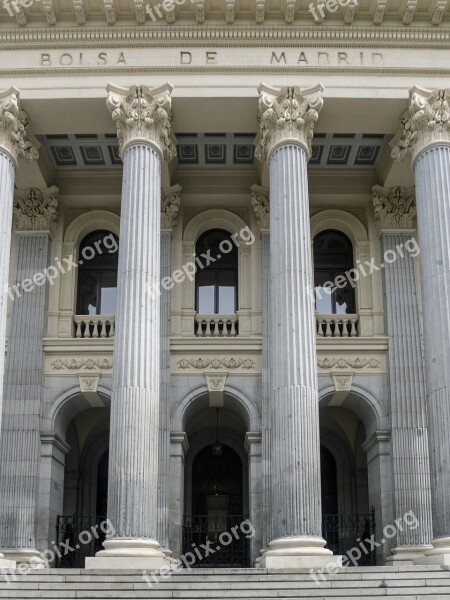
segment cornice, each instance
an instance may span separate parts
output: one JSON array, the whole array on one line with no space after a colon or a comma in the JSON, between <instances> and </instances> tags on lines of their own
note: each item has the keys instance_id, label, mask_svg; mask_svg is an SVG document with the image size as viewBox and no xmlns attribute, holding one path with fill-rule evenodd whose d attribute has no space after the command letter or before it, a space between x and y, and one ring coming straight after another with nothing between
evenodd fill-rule
<instances>
[{"instance_id":1,"label":"cornice","mask_svg":"<svg viewBox=\"0 0 450 600\"><path fill-rule=\"evenodd\" d=\"M35 49L44 43L49 48L68 48L72 47L101 48L107 43L109 47L147 47L209 46L214 43L224 46L234 46L247 47L251 45L259 46L263 43L275 47L299 46L304 47L321 45L325 47L343 46L348 47L372 47L375 43L377 48L399 47L408 48L450 47L450 27L358 26L354 24L350 27L306 25L291 26L279 25L238 25L228 26L208 24L207 28L191 25L156 26L148 24L140 26L132 25L65 27L12 27L0 29L0 49Z\"/></svg>"}]
</instances>

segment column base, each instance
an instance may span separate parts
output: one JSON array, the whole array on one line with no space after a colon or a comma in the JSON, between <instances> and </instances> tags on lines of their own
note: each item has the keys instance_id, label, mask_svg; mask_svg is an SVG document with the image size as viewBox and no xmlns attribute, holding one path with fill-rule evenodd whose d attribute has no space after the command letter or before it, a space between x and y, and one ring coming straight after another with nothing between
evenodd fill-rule
<instances>
[{"instance_id":1,"label":"column base","mask_svg":"<svg viewBox=\"0 0 450 600\"><path fill-rule=\"evenodd\" d=\"M425 555L414 560L414 565L427 565L450 566L450 537L444 537L440 538L432 539L432 548L425 551Z\"/></svg>"},{"instance_id":2,"label":"column base","mask_svg":"<svg viewBox=\"0 0 450 600\"><path fill-rule=\"evenodd\" d=\"M27 567L31 569L41 569L46 567L45 562L41 556L41 554L38 550L34 549L28 549L16 548L18 549L3 550L4 558L8 560L9 562L13 562L16 567L23 566ZM0 561L2 556L0 553Z\"/></svg>"},{"instance_id":3,"label":"column base","mask_svg":"<svg viewBox=\"0 0 450 600\"><path fill-rule=\"evenodd\" d=\"M0 553L0 569L15 569L16 567L16 562L13 560L6 559L2 553Z\"/></svg>"},{"instance_id":4,"label":"column base","mask_svg":"<svg viewBox=\"0 0 450 600\"><path fill-rule=\"evenodd\" d=\"M425 552L433 548L431 545L409 545L407 546L398 546L392 550L392 555L386 559L386 566L404 566L413 565L415 560L425 557Z\"/></svg>"},{"instance_id":5,"label":"column base","mask_svg":"<svg viewBox=\"0 0 450 600\"><path fill-rule=\"evenodd\" d=\"M116 569L149 570L158 570L169 567L172 563L172 559L164 553L159 544L156 540L139 538L116 538L107 540L103 544L105 549L97 553L95 557L88 557L85 561L85 569Z\"/></svg>"},{"instance_id":6,"label":"column base","mask_svg":"<svg viewBox=\"0 0 450 600\"><path fill-rule=\"evenodd\" d=\"M269 569L305 569L342 566L342 556L333 555L331 551L324 548L326 541L320 538L305 536L285 538L280 538L272 541L260 560L260 566Z\"/></svg>"}]
</instances>

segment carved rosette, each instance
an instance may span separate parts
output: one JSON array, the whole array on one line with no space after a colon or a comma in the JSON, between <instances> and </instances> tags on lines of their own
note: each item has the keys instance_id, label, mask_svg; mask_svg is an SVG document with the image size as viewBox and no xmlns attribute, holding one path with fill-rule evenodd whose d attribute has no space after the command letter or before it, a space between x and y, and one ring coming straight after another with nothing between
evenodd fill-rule
<instances>
[{"instance_id":1,"label":"carved rosette","mask_svg":"<svg viewBox=\"0 0 450 600\"><path fill-rule=\"evenodd\" d=\"M178 183L168 189L163 191L162 195L161 212L161 230L170 230L177 225L177 217L180 209L181 195L182 188Z\"/></svg>"},{"instance_id":2,"label":"carved rosette","mask_svg":"<svg viewBox=\"0 0 450 600\"><path fill-rule=\"evenodd\" d=\"M133 86L128 89L110 84L107 89L108 93L107 105L112 115L112 119L116 124L120 149L122 156L128 145L142 142L149 142L156 147L162 156L169 161L175 157L176 150L171 130L171 123L173 119L171 104L171 94L173 87L169 82L162 86L151 89L146 86Z\"/></svg>"},{"instance_id":3,"label":"carved rosette","mask_svg":"<svg viewBox=\"0 0 450 600\"><path fill-rule=\"evenodd\" d=\"M392 150L392 157L397 160L402 160L409 154L414 162L419 153L432 146L441 143L450 143L450 110L449 106L450 96L450 89L442 89L430 91L417 87L410 89L410 97L409 106L400 119L401 123L400 137L395 143Z\"/></svg>"},{"instance_id":4,"label":"carved rosette","mask_svg":"<svg viewBox=\"0 0 450 600\"><path fill-rule=\"evenodd\" d=\"M375 214L375 224L383 230L409 230L414 229L414 221L416 216L415 193L414 188L394 187L390 189L374 186L372 189Z\"/></svg>"},{"instance_id":5,"label":"carved rosette","mask_svg":"<svg viewBox=\"0 0 450 600\"><path fill-rule=\"evenodd\" d=\"M28 160L33 160L39 158L39 152L35 147L27 138L27 130L30 120L28 116L21 108L20 104L19 91L14 87L12 87L0 93L0 148L7 152L17 164L19 158L24 158Z\"/></svg>"},{"instance_id":6,"label":"carved rosette","mask_svg":"<svg viewBox=\"0 0 450 600\"><path fill-rule=\"evenodd\" d=\"M256 147L255 156L261 161L267 159L275 148L282 143L295 143L303 146L309 157L311 153L311 146L313 135L314 125L317 120L323 105L323 86L319 85L302 91L297 87L290 87L278 89L262 84L258 87L259 97L259 120L260 130L254 143Z\"/></svg>"},{"instance_id":7,"label":"carved rosette","mask_svg":"<svg viewBox=\"0 0 450 600\"><path fill-rule=\"evenodd\" d=\"M252 198L252 203L256 217L257 223L261 230L268 230L270 226L270 209L269 204L268 191L256 184L251 186Z\"/></svg>"},{"instance_id":8,"label":"carved rosette","mask_svg":"<svg viewBox=\"0 0 450 600\"><path fill-rule=\"evenodd\" d=\"M59 189L53 185L52 187L42 190L31 188L24 190L15 190L14 217L16 231L49 231L52 225L56 220L58 207L60 203L59 198Z\"/></svg>"}]
</instances>

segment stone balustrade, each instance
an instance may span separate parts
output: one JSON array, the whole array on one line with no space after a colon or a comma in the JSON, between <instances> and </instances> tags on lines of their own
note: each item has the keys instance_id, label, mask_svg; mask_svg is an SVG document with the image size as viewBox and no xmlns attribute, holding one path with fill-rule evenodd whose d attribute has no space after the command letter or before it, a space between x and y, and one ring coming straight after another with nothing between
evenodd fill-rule
<instances>
[{"instance_id":1,"label":"stone balustrade","mask_svg":"<svg viewBox=\"0 0 450 600\"><path fill-rule=\"evenodd\" d=\"M73 329L75 338L114 338L115 330L115 315L100 315L96 316L82 315L75 315L73 318Z\"/></svg>"}]
</instances>

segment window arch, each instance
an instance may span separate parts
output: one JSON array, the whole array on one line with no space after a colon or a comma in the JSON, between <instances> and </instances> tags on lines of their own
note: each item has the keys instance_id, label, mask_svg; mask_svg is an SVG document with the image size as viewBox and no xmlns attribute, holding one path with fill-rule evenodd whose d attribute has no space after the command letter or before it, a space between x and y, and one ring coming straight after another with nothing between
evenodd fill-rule
<instances>
[{"instance_id":1,"label":"window arch","mask_svg":"<svg viewBox=\"0 0 450 600\"><path fill-rule=\"evenodd\" d=\"M77 315L107 315L114 314L116 310L117 292L118 246L118 239L116 235L106 230L96 230L86 235L81 242L79 249L80 260L78 270L77 303Z\"/></svg>"},{"instance_id":2,"label":"window arch","mask_svg":"<svg viewBox=\"0 0 450 600\"><path fill-rule=\"evenodd\" d=\"M349 270L354 268L353 247L351 240L342 232L330 229L320 232L314 239L313 247L314 261L314 278L316 309L319 314L356 314L356 301L355 290L345 275Z\"/></svg>"},{"instance_id":3,"label":"window arch","mask_svg":"<svg viewBox=\"0 0 450 600\"><path fill-rule=\"evenodd\" d=\"M222 229L211 229L202 234L198 239L196 245L196 254L204 266L197 270L195 285L195 306L197 313L206 315L215 314L231 315L238 311L238 246L232 241L230 233Z\"/></svg>"}]
</instances>

